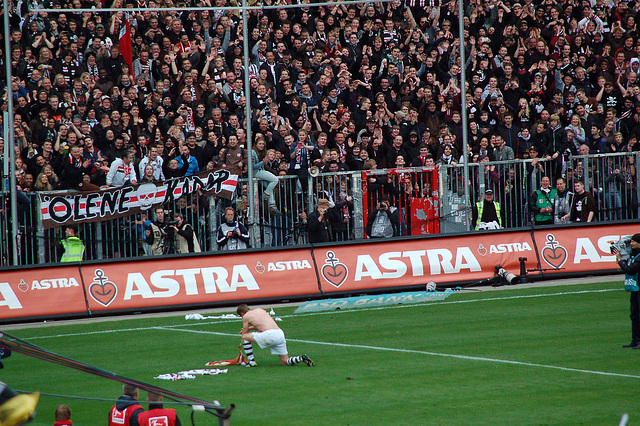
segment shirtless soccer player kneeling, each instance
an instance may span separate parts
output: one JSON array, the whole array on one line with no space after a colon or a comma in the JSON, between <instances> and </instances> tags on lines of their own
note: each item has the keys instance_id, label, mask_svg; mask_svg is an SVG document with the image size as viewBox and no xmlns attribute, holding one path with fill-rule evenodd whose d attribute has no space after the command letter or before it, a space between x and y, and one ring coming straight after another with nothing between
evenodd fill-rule
<instances>
[{"instance_id":1,"label":"shirtless soccer player kneeling","mask_svg":"<svg viewBox=\"0 0 640 426\"><path fill-rule=\"evenodd\" d=\"M252 310L246 304L242 304L237 309L237 313L243 318L243 327L241 331L243 347L247 358L248 366L253 367L257 366L253 352L252 343L257 343L262 349L270 347L271 353L279 356L282 365L287 366L291 366L303 362L309 366L314 366L315 364L310 358L303 354L298 356L289 357L287 349L285 336L283 330L278 326L274 320L264 309L258 308Z\"/></svg>"}]
</instances>

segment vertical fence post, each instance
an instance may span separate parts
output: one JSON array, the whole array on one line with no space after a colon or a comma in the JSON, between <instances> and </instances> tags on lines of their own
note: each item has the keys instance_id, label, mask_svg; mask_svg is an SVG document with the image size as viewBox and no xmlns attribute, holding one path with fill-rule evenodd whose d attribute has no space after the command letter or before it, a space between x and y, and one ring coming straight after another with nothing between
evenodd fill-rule
<instances>
[{"instance_id":1,"label":"vertical fence post","mask_svg":"<svg viewBox=\"0 0 640 426\"><path fill-rule=\"evenodd\" d=\"M634 155L634 160L636 169L636 173L632 180L634 180L633 184L636 188L632 190L634 190L636 194L636 203L635 207L636 211L636 218L640 217L640 185L638 185L638 170L640 170L640 154L636 152Z\"/></svg>"},{"instance_id":2,"label":"vertical fence post","mask_svg":"<svg viewBox=\"0 0 640 426\"><path fill-rule=\"evenodd\" d=\"M208 203L209 227L206 242L207 240L207 250L212 251L217 251L217 238L218 218L218 214L216 200L215 196L210 195L207 197Z\"/></svg>"},{"instance_id":3,"label":"vertical fence post","mask_svg":"<svg viewBox=\"0 0 640 426\"><path fill-rule=\"evenodd\" d=\"M43 224L43 220L40 201L40 197L36 195L35 199L36 209L36 220L34 226L36 230L36 239L35 244L36 246L38 263L45 263L45 233Z\"/></svg>"},{"instance_id":4,"label":"vertical fence post","mask_svg":"<svg viewBox=\"0 0 640 426\"><path fill-rule=\"evenodd\" d=\"M362 182L361 173L356 173L352 175L351 183L352 185L351 189L354 203L353 221L354 231L354 239L364 239L364 233L363 231L365 226L363 219L364 204L362 186Z\"/></svg>"}]
</instances>

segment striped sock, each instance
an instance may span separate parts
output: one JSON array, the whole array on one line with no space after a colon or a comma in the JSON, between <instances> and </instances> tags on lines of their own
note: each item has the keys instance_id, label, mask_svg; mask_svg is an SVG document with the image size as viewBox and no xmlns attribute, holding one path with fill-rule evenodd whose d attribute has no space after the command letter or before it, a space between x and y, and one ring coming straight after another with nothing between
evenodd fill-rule
<instances>
[{"instance_id":1,"label":"striped sock","mask_svg":"<svg viewBox=\"0 0 640 426\"><path fill-rule=\"evenodd\" d=\"M254 356L251 342L243 339L242 343L244 350L246 356L248 361L255 361L255 357Z\"/></svg>"},{"instance_id":2,"label":"striped sock","mask_svg":"<svg viewBox=\"0 0 640 426\"><path fill-rule=\"evenodd\" d=\"M302 362L302 357L300 356L296 356L288 358L287 363L287 365L291 366L299 363Z\"/></svg>"}]
</instances>

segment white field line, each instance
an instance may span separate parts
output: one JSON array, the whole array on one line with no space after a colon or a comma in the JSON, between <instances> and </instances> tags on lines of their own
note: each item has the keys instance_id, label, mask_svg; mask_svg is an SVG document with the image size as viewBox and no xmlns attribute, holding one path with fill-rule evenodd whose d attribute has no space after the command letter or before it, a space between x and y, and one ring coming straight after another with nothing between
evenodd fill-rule
<instances>
[{"instance_id":1,"label":"white field line","mask_svg":"<svg viewBox=\"0 0 640 426\"><path fill-rule=\"evenodd\" d=\"M394 309L400 309L422 307L431 305L436 306L444 304L453 304L483 302L510 300L533 298L583 294L589 293L616 292L623 292L623 288L617 289L584 290L580 291L540 294L474 299L455 301L444 301L429 303L409 304L373 307L313 312L278 316L282 318L297 318L310 316L344 314L367 311L372 311ZM85 332L79 333L70 333L40 336L23 339L28 341L35 340L79 336L115 333L139 331L149 330L159 328L158 326L127 328ZM162 328L187 327L191 326L208 325L221 323L240 322L240 318L231 319L204 321L197 322L193 321L183 324L162 326ZM166 316L173 316L169 312ZM57 324L53 323L50 325L54 326Z\"/></svg>"},{"instance_id":2,"label":"white field line","mask_svg":"<svg viewBox=\"0 0 640 426\"><path fill-rule=\"evenodd\" d=\"M324 345L328 346L363 349L381 351L423 355L486 362L543 368L564 371L598 375L640 379L640 375L635 375L573 368L509 360L472 356L424 351L413 350L398 348L380 347L376 346L352 344L325 342L295 339L287 339L288 341L309 344ZM163 327L155 327L158 329L191 333L224 336L239 338L238 334L205 331Z\"/></svg>"},{"instance_id":3,"label":"white field line","mask_svg":"<svg viewBox=\"0 0 640 426\"><path fill-rule=\"evenodd\" d=\"M516 365L598 375L640 379L640 375L635 375L573 368L509 360L453 354L395 348L380 347L364 345L337 343L292 339L287 340L294 342L341 347L416 354L431 356L436 356L475 361L488 362ZM201 334L215 335L238 338L238 334L211 331L189 330L184 327L208 325L223 323L239 322L239 319L225 320L186 323L179 325L155 326L74 333L61 334L29 338L24 340L35 340L76 336L93 335L151 330L169 330ZM614 289L588 290L543 294L488 298L457 301L444 301L427 305L469 303L532 298L607 292L623 290L622 289ZM319 312L282 316L282 318L296 318L304 316L309 316L379 310L386 309L397 309L423 306L426 304L411 304L409 305L399 305L380 307L325 311Z\"/></svg>"}]
</instances>

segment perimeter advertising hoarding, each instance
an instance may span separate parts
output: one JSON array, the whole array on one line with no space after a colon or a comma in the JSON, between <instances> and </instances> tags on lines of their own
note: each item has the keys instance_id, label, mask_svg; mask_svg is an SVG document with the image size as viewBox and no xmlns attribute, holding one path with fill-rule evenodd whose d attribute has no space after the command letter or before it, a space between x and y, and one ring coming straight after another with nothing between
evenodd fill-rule
<instances>
[{"instance_id":1,"label":"perimeter advertising hoarding","mask_svg":"<svg viewBox=\"0 0 640 426\"><path fill-rule=\"evenodd\" d=\"M20 318L85 313L87 312L81 275L77 265L64 267L48 268L36 268L21 270L11 270L0 273L0 318Z\"/></svg>"},{"instance_id":2,"label":"perimeter advertising hoarding","mask_svg":"<svg viewBox=\"0 0 640 426\"><path fill-rule=\"evenodd\" d=\"M446 237L434 239L395 241L384 240L379 243L362 246L351 246L323 248L316 248L314 252L318 267L323 293L424 284L429 281L444 283L486 279L494 276L494 267L499 264L509 271L519 271L518 257L525 256L535 263L534 246L529 233L525 232L498 234L482 234L459 237Z\"/></svg>"},{"instance_id":3,"label":"perimeter advertising hoarding","mask_svg":"<svg viewBox=\"0 0 640 426\"><path fill-rule=\"evenodd\" d=\"M610 243L640 230L640 226L618 225L542 229L531 232L501 232L477 233L461 236L395 241L385 240L378 243L314 247L312 256L309 247L299 249L163 259L153 259L103 264L88 264L19 270L0 271L0 319L39 318L88 313L85 296L91 312L100 312L209 303L213 304L227 301L290 298L303 295L319 295L318 276L323 293L361 291L423 284L432 280L439 284L470 282L494 276L494 267L499 264L509 271L519 274L519 257L527 258L526 265L530 275L536 275L542 270L545 274L614 271L618 268L609 249Z\"/></svg>"},{"instance_id":4,"label":"perimeter advertising hoarding","mask_svg":"<svg viewBox=\"0 0 640 426\"><path fill-rule=\"evenodd\" d=\"M90 311L99 311L208 303L237 300L247 300L315 294L319 292L314 264L309 249L304 249L210 256L130 262L83 266L82 272L87 291Z\"/></svg>"},{"instance_id":5,"label":"perimeter advertising hoarding","mask_svg":"<svg viewBox=\"0 0 640 426\"><path fill-rule=\"evenodd\" d=\"M611 243L640 231L640 226L627 224L576 228L553 229L538 230L534 232L535 239L540 257L540 266L546 273L561 272L576 272L598 271L619 268L615 260L615 256L611 254L610 247Z\"/></svg>"},{"instance_id":6,"label":"perimeter advertising hoarding","mask_svg":"<svg viewBox=\"0 0 640 426\"><path fill-rule=\"evenodd\" d=\"M634 232L629 225L593 226L582 228L547 229L535 231L535 244L530 232L488 233L420 240L388 241L362 246L340 246L314 249L323 293L329 293L424 284L430 281L443 284L486 279L495 276L495 265L501 265L508 271L519 276L520 266L519 258L527 258L525 265L531 274L575 273L616 269L615 258L609 251L610 243Z\"/></svg>"}]
</instances>

